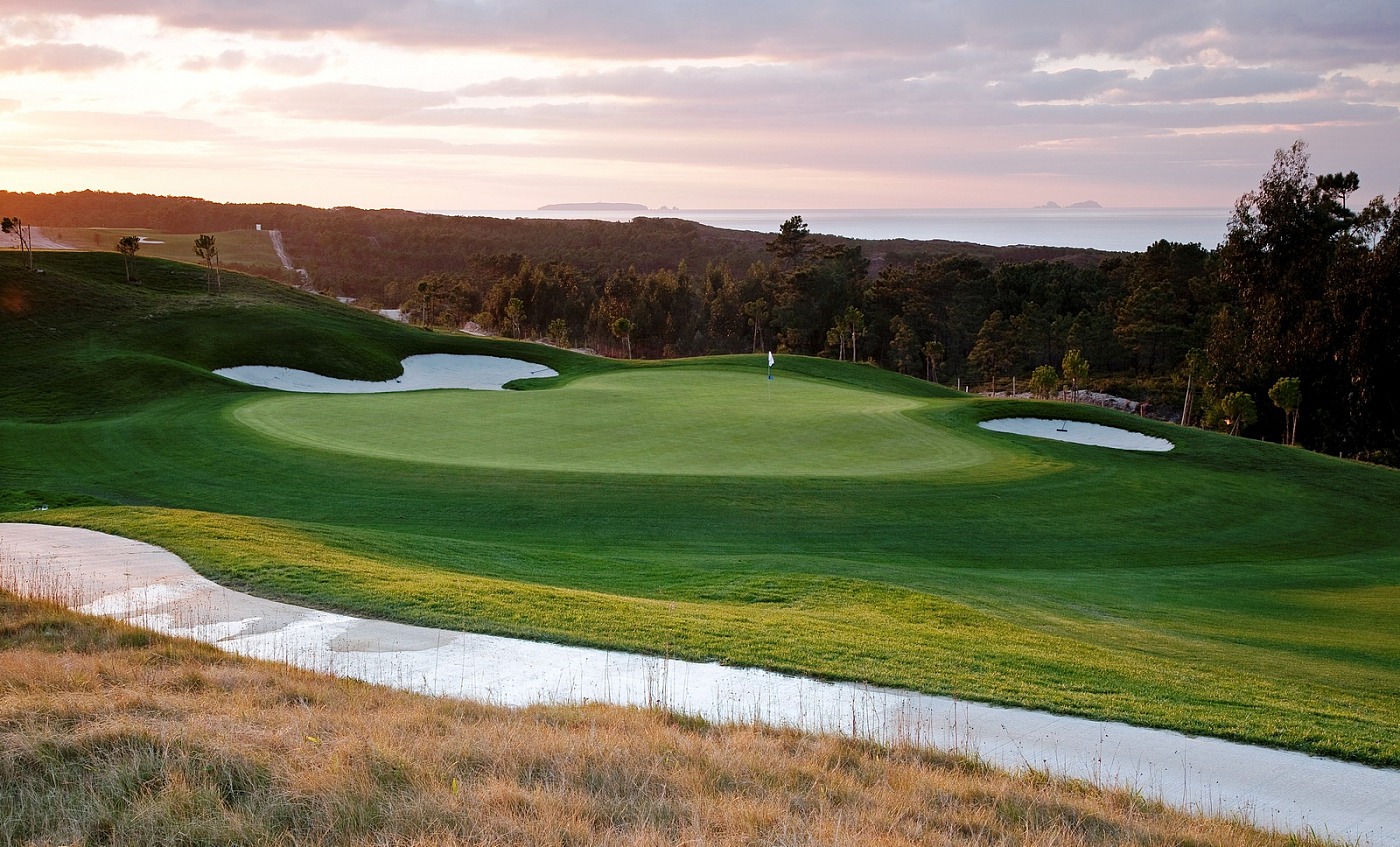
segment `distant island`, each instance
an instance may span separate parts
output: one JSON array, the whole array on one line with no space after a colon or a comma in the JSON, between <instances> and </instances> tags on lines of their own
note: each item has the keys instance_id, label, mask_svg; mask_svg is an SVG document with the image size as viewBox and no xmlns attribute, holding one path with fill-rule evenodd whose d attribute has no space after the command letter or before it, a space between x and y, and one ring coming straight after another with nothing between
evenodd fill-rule
<instances>
[{"instance_id":1,"label":"distant island","mask_svg":"<svg viewBox=\"0 0 1400 847\"><path fill-rule=\"evenodd\" d=\"M1099 203L1093 200L1086 200L1074 203L1064 207L1052 200L1032 208L1037 209L1061 209L1065 208L1074 209L1098 209L1103 208Z\"/></svg>"},{"instance_id":2,"label":"distant island","mask_svg":"<svg viewBox=\"0 0 1400 847\"><path fill-rule=\"evenodd\" d=\"M648 211L648 207L640 204L626 203L594 202L585 202L581 203L565 203L545 205L538 208L539 211Z\"/></svg>"}]
</instances>

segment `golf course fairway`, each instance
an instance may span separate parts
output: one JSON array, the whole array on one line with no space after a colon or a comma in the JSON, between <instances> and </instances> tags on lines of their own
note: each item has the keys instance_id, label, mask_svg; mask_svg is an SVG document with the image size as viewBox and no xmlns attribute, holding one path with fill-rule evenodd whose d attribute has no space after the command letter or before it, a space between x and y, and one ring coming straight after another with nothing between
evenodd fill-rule
<instances>
[{"instance_id":1,"label":"golf course fairway","mask_svg":"<svg viewBox=\"0 0 1400 847\"><path fill-rule=\"evenodd\" d=\"M141 260L139 285L126 284L118 255L45 255L45 275L28 274L14 257L0 255L0 330L8 346L0 370L0 519L73 525L119 534L168 548L214 581L261 596L369 617L752 666L1181 730L1394 767L1400 764L1400 486L1394 471L1077 405L977 398L866 366L781 355L772 382L760 355L648 363L617 362L538 345L424 332L257 279L226 274L224 295L207 296L199 268ZM388 395L294 395L232 383L211 372L241 365L292 367L346 379L391 380L406 355L456 352L523 359L560 373L504 392L431 391ZM978 423L1008 416L1082 420L1171 440L1171 452L1139 453L985 431Z\"/></svg>"}]
</instances>

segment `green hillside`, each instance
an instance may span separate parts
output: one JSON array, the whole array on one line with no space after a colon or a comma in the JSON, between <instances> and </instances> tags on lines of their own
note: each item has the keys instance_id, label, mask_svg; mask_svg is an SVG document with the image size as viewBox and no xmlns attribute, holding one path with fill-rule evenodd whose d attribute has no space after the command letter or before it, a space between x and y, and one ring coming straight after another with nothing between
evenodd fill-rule
<instances>
[{"instance_id":1,"label":"green hillside","mask_svg":"<svg viewBox=\"0 0 1400 847\"><path fill-rule=\"evenodd\" d=\"M140 285L126 284L116 254L49 254L41 276L23 272L15 256L0 256L0 507L2 520L42 519L122 533L171 548L214 579L267 596L415 622L732 662L1180 729L1387 765L1400 763L1400 474L1269 444L1190 430L1088 407L977 399L869 367L784 357L771 384L758 356L632 364L582 356L546 346L427 333L254 278L226 275L224 296L208 297L199 268L140 258ZM341 377L390 378L404 355L429 352L493 353L548 364L562 375L511 393L427 392L409 395L304 396L253 389L212 376L211 368L250 364L289 365ZM1066 416L1143 431L1178 444L1167 454L1127 453L984 432L977 421L1023 414Z\"/></svg>"}]
</instances>

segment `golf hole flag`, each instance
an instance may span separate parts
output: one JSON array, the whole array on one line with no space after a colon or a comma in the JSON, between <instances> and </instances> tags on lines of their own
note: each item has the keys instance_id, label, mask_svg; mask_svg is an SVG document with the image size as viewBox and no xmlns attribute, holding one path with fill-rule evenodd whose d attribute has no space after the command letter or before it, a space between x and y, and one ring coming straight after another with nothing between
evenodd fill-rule
<instances>
[{"instance_id":1,"label":"golf hole flag","mask_svg":"<svg viewBox=\"0 0 1400 847\"><path fill-rule=\"evenodd\" d=\"M773 379L772 370L774 363L774 354L770 351L768 353L768 373L767 378L771 381Z\"/></svg>"}]
</instances>

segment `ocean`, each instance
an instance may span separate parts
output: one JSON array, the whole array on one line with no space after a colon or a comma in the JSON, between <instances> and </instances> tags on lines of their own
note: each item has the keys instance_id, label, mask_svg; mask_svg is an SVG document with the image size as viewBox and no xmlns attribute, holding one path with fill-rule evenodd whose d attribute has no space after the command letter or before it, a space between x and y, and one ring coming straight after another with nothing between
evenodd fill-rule
<instances>
[{"instance_id":1,"label":"ocean","mask_svg":"<svg viewBox=\"0 0 1400 847\"><path fill-rule=\"evenodd\" d=\"M1090 248L1111 251L1140 251L1158 240L1200 244L1209 249L1222 242L1231 210L1223 208L1124 208L1062 209L1015 209L689 210L617 211L535 210L425 210L440 214L502 218L628 220L641 216L680 218L720 228L775 233L790 216L800 215L813 233L864 239L951 240L997 246L1024 245Z\"/></svg>"}]
</instances>

